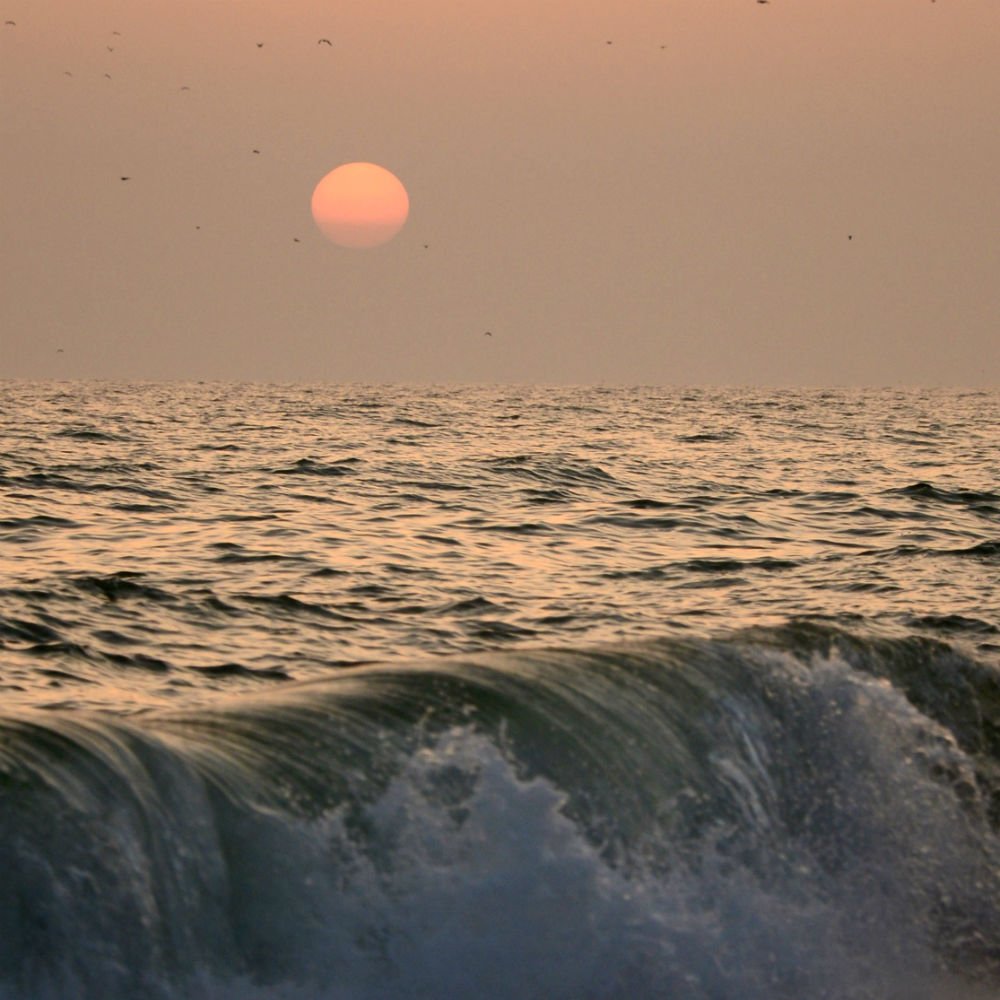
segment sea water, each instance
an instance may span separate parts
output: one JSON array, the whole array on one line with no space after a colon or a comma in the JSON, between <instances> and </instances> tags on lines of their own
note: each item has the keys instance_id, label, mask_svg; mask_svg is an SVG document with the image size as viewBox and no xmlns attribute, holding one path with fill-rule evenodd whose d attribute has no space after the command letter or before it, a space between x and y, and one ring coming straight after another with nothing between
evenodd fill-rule
<instances>
[{"instance_id":1,"label":"sea water","mask_svg":"<svg viewBox=\"0 0 1000 1000\"><path fill-rule=\"evenodd\" d=\"M0 382L0 997L413 998L990 998L1000 988L1000 393L951 390L784 390L558 387L55 383Z\"/></svg>"}]
</instances>

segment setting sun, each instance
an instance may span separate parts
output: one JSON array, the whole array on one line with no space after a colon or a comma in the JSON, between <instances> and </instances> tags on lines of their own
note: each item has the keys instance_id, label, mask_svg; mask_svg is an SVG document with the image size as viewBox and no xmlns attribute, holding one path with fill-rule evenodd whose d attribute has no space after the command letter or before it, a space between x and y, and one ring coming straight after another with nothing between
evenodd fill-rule
<instances>
[{"instance_id":1,"label":"setting sun","mask_svg":"<svg viewBox=\"0 0 1000 1000\"><path fill-rule=\"evenodd\" d=\"M398 233L406 221L409 209L409 199L404 186L394 174L379 165L363 162L342 164L322 178L314 190L311 202L312 215L318 227L325 237L342 247L367 248L385 244Z\"/></svg>"}]
</instances>

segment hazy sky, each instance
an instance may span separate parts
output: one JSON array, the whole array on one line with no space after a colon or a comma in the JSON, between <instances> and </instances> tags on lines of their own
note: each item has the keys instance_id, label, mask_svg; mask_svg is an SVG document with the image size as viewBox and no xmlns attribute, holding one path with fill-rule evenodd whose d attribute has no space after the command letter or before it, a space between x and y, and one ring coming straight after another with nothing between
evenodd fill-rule
<instances>
[{"instance_id":1,"label":"hazy sky","mask_svg":"<svg viewBox=\"0 0 1000 1000\"><path fill-rule=\"evenodd\" d=\"M978 0L442 0L0 0L0 72L0 223L3 235L0 295L0 377L215 378L265 380L998 385L1000 373L1000 1ZM410 220L393 242L368 251L337 248L321 237L308 212L312 188L327 171L352 159L374 161L395 172L410 192Z\"/></svg>"}]
</instances>

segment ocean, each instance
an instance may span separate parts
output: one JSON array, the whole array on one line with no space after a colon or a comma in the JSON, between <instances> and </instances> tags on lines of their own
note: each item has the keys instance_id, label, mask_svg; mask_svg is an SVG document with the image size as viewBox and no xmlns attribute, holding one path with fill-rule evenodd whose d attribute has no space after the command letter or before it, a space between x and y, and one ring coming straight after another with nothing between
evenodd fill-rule
<instances>
[{"instance_id":1,"label":"ocean","mask_svg":"<svg viewBox=\"0 0 1000 1000\"><path fill-rule=\"evenodd\" d=\"M2 1000L509 998L729 1000L986 1000L1000 992L1000 391L46 382L4 381L0 387L0 990Z\"/></svg>"}]
</instances>

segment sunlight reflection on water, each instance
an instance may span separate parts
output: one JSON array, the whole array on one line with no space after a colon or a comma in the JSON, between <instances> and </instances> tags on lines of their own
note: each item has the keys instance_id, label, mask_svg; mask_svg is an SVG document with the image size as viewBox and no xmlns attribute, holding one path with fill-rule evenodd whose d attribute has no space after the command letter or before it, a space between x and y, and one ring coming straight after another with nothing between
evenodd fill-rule
<instances>
[{"instance_id":1,"label":"sunlight reflection on water","mask_svg":"<svg viewBox=\"0 0 1000 1000\"><path fill-rule=\"evenodd\" d=\"M403 655L468 652L520 644L576 645L677 633L700 634L807 615L957 641L992 659L1000 649L1000 600L995 583L1000 552L1000 393L950 390L760 390L636 388L302 386L5 382L0 389L0 632L7 703L127 707L198 700L214 692L321 675L341 664Z\"/></svg>"}]
</instances>

